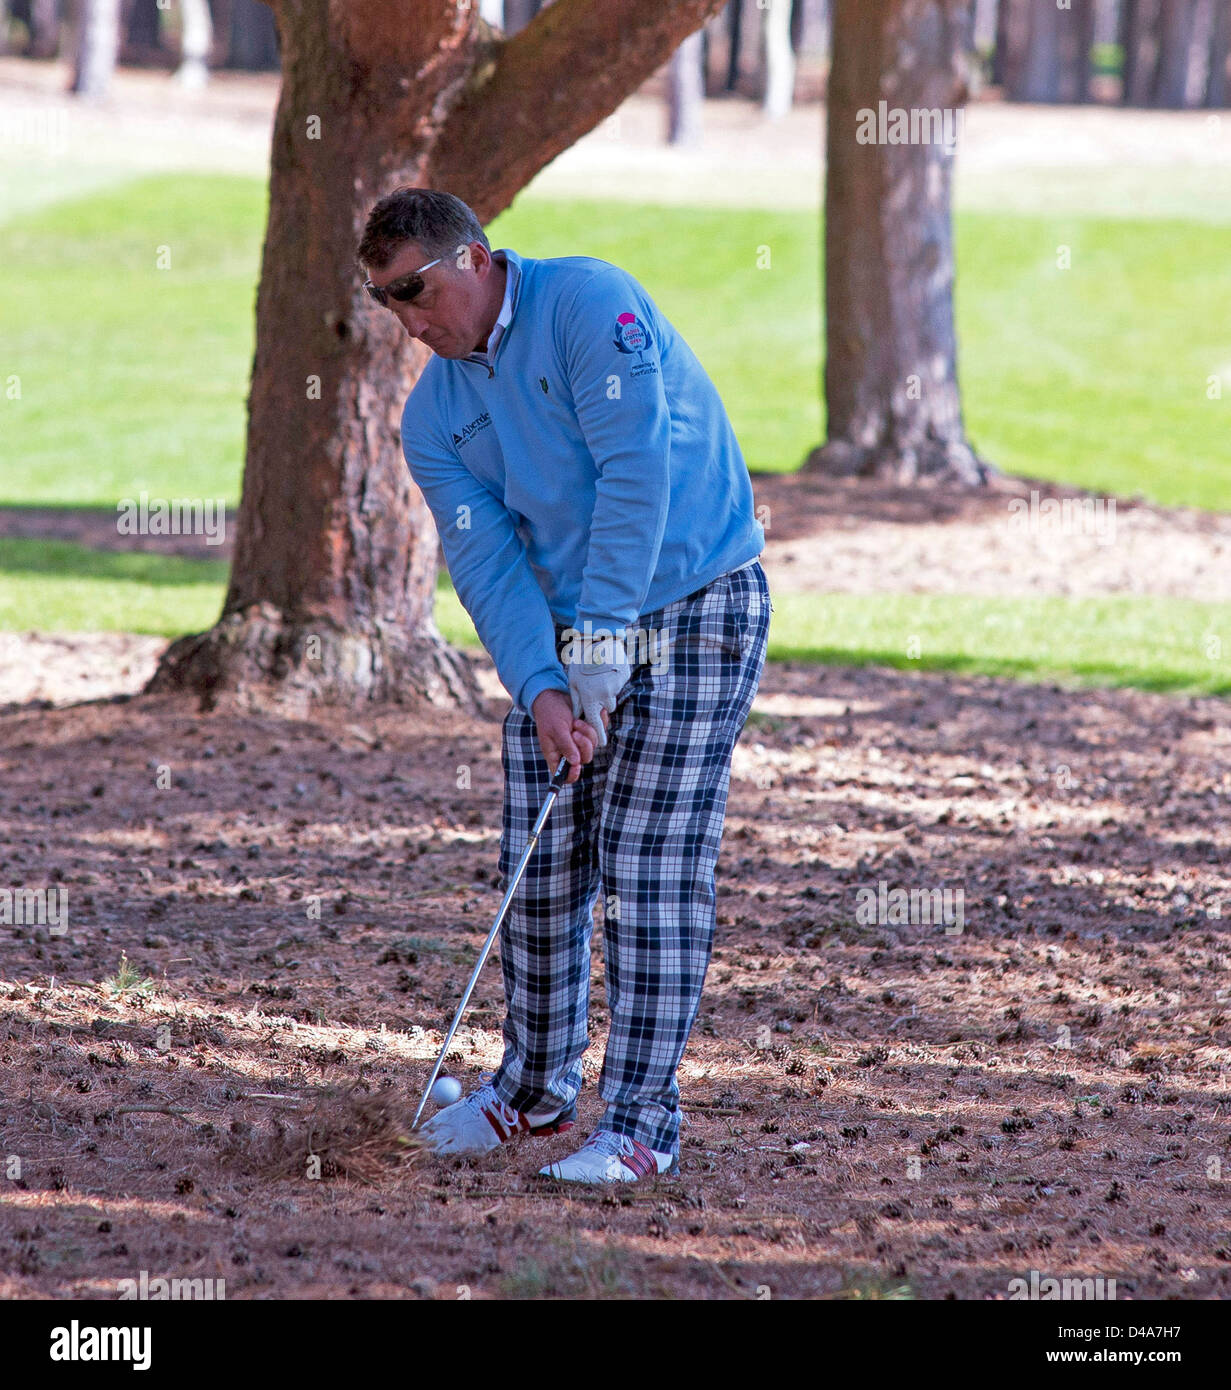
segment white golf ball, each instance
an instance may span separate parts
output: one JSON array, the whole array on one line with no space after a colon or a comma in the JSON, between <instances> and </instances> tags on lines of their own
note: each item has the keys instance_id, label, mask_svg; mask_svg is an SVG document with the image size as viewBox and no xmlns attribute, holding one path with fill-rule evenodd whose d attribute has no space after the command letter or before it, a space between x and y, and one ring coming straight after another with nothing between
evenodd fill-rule
<instances>
[{"instance_id":1,"label":"white golf ball","mask_svg":"<svg viewBox=\"0 0 1231 1390\"><path fill-rule=\"evenodd\" d=\"M442 1107L454 1104L462 1097L462 1087L459 1081L450 1077L441 1077L433 1084L430 1094L431 1098L435 1104Z\"/></svg>"}]
</instances>

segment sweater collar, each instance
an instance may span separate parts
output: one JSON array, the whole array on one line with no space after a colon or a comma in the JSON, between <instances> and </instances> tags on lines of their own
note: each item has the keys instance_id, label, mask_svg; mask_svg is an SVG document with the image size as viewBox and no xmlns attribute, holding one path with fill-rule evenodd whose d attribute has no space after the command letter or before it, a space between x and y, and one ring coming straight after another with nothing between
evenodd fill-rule
<instances>
[{"instance_id":1,"label":"sweater collar","mask_svg":"<svg viewBox=\"0 0 1231 1390\"><path fill-rule=\"evenodd\" d=\"M522 274L522 258L515 252L506 247L493 252L493 259L503 263L506 270L506 282L502 306L484 351L478 351L468 354L464 360L490 367L496 358L501 343L512 321L518 303Z\"/></svg>"}]
</instances>

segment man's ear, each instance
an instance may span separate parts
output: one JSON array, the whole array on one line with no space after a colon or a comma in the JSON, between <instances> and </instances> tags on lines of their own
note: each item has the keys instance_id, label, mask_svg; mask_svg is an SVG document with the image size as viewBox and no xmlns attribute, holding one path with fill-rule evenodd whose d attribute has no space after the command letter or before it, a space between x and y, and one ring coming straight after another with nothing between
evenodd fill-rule
<instances>
[{"instance_id":1,"label":"man's ear","mask_svg":"<svg viewBox=\"0 0 1231 1390\"><path fill-rule=\"evenodd\" d=\"M459 246L455 255L455 264L457 269L464 271L475 269L481 275L486 273L486 269L491 263L491 255L480 242L464 243Z\"/></svg>"}]
</instances>

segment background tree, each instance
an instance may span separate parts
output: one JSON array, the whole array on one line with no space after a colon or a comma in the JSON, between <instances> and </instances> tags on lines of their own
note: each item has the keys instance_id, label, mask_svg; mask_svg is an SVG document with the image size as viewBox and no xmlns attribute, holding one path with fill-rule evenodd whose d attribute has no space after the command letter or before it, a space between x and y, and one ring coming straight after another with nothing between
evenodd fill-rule
<instances>
[{"instance_id":1,"label":"background tree","mask_svg":"<svg viewBox=\"0 0 1231 1390\"><path fill-rule=\"evenodd\" d=\"M79 0L74 49L74 73L70 89L73 93L87 100L100 100L108 93L116 64L119 44L120 0Z\"/></svg>"},{"instance_id":2,"label":"background tree","mask_svg":"<svg viewBox=\"0 0 1231 1390\"><path fill-rule=\"evenodd\" d=\"M228 0L229 12L226 22L219 17L218 23L228 35L226 66L251 71L275 70L279 64L278 38L273 13L270 6L257 0Z\"/></svg>"},{"instance_id":3,"label":"background tree","mask_svg":"<svg viewBox=\"0 0 1231 1390\"><path fill-rule=\"evenodd\" d=\"M126 0L121 13L122 39L120 57L120 62L147 61L160 55L163 49L161 20L163 12L158 5L158 0Z\"/></svg>"},{"instance_id":4,"label":"background tree","mask_svg":"<svg viewBox=\"0 0 1231 1390\"><path fill-rule=\"evenodd\" d=\"M449 189L489 221L548 162L607 116L719 7L720 0L556 0L515 37L503 39L457 0L355 0L344 6L309 0L277 0L283 76L273 135L269 211L257 304L257 337L250 392L246 462L231 576L222 615L213 630L178 640L166 652L150 688L242 692L276 684L284 696L350 702L373 698L472 701L477 693L467 664L441 640L432 620L437 548L434 523L406 468L399 441L400 408L427 354L366 299L352 254L375 198L403 181Z\"/></svg>"},{"instance_id":5,"label":"background tree","mask_svg":"<svg viewBox=\"0 0 1231 1390\"><path fill-rule=\"evenodd\" d=\"M542 0L504 0L504 31L510 37L521 31L537 14L542 7Z\"/></svg>"},{"instance_id":6,"label":"background tree","mask_svg":"<svg viewBox=\"0 0 1231 1390\"><path fill-rule=\"evenodd\" d=\"M769 0L763 11L763 43L765 78L761 109L770 120L782 119L789 114L793 102L795 74L795 56L792 42L793 0Z\"/></svg>"},{"instance_id":7,"label":"background tree","mask_svg":"<svg viewBox=\"0 0 1231 1390\"><path fill-rule=\"evenodd\" d=\"M1067 8L1059 9L1053 2L1039 3L1035 0L1000 0L996 74L1010 100L1029 102L1068 103L1085 102L1089 96L1091 52L1094 36L1095 0L1071 0Z\"/></svg>"},{"instance_id":8,"label":"background tree","mask_svg":"<svg viewBox=\"0 0 1231 1390\"><path fill-rule=\"evenodd\" d=\"M1231 91L1231 4L1224 0L1216 0L1211 17L1211 33L1208 72L1204 97L1205 105L1209 107L1227 106Z\"/></svg>"},{"instance_id":9,"label":"background tree","mask_svg":"<svg viewBox=\"0 0 1231 1390\"><path fill-rule=\"evenodd\" d=\"M908 484L928 480L983 483L990 472L965 439L958 384L953 306L954 265L950 199L952 158L943 143L859 143L860 112L876 112L881 101L898 110L959 111L966 96L965 71L972 15L970 0L835 0L828 107L824 253L826 318L824 381L828 426L828 441L809 458L809 466L843 475L881 476Z\"/></svg>"},{"instance_id":10,"label":"background tree","mask_svg":"<svg viewBox=\"0 0 1231 1390\"><path fill-rule=\"evenodd\" d=\"M668 75L667 132L668 143L683 147L695 146L701 142L702 134L705 84L703 31L699 30L684 39L671 59Z\"/></svg>"},{"instance_id":11,"label":"background tree","mask_svg":"<svg viewBox=\"0 0 1231 1390\"><path fill-rule=\"evenodd\" d=\"M207 63L213 40L213 24L208 0L181 0L181 61L176 73L176 80L187 89L199 89L207 84L209 76Z\"/></svg>"},{"instance_id":12,"label":"background tree","mask_svg":"<svg viewBox=\"0 0 1231 1390\"><path fill-rule=\"evenodd\" d=\"M1198 0L1162 0L1158 36L1158 58L1151 95L1152 106L1179 109L1196 104L1204 71L1202 46L1197 43Z\"/></svg>"}]
</instances>

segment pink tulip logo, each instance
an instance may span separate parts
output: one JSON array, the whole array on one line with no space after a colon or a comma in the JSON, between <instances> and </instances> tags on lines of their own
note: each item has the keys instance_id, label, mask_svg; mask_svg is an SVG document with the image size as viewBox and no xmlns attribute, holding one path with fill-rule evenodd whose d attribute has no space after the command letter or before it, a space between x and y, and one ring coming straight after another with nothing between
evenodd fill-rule
<instances>
[{"instance_id":1,"label":"pink tulip logo","mask_svg":"<svg viewBox=\"0 0 1231 1390\"><path fill-rule=\"evenodd\" d=\"M633 312L624 312L617 316L614 344L620 352L628 354L643 354L653 346L652 336L646 326Z\"/></svg>"}]
</instances>

